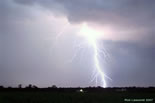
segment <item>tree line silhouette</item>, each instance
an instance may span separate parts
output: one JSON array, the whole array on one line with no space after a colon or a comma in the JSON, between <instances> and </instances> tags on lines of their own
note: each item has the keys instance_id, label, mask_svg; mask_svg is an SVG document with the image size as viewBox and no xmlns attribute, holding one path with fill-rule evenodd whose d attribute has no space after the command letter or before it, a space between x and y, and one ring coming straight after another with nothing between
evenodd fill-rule
<instances>
[{"instance_id":1,"label":"tree line silhouette","mask_svg":"<svg viewBox=\"0 0 155 103\"><path fill-rule=\"evenodd\" d=\"M5 87L1 85L0 87L0 91L20 91L18 90L23 91L34 91L32 90L39 91L47 91L62 92L77 92L81 90L81 88L83 92L101 92L108 91L123 92L153 92L154 94L155 90L155 87L151 86L153 87L149 86L151 87L134 87L136 86L130 87L113 87L103 88L99 86L97 87L83 87L85 88L79 87L58 87L55 85L53 85L49 87L43 88L39 88L38 86L30 84L24 87L23 88L22 84L20 84L16 87L14 87L8 86L10 87Z\"/></svg>"}]
</instances>

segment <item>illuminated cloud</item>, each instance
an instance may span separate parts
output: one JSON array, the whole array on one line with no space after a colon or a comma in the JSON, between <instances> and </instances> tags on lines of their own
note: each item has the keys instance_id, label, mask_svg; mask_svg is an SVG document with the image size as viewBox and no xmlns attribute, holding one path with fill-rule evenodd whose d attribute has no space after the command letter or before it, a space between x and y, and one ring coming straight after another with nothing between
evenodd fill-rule
<instances>
[{"instance_id":1,"label":"illuminated cloud","mask_svg":"<svg viewBox=\"0 0 155 103\"><path fill-rule=\"evenodd\" d=\"M13 0L18 3L26 5L39 5L55 13L55 14L65 16L72 23L77 23L88 22L92 23L99 24L102 29L108 28L113 33L109 34L104 34L105 39L118 40L124 40L138 42L145 44L152 45L154 44L154 42L150 42L150 39L154 38L155 40L154 32L155 34L155 24L154 20L155 14L154 12L155 8L154 6L155 2L154 0L116 0L118 1L112 0L77 0L66 0L68 1L60 0L46 0L48 1L40 0Z\"/></svg>"}]
</instances>

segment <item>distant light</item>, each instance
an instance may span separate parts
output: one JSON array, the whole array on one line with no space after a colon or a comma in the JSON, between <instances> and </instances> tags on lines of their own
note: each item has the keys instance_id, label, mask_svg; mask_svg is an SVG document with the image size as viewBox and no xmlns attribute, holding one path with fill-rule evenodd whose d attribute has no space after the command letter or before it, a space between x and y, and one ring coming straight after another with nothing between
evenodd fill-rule
<instances>
[{"instance_id":1,"label":"distant light","mask_svg":"<svg viewBox=\"0 0 155 103\"><path fill-rule=\"evenodd\" d=\"M84 92L83 89L80 89L80 92Z\"/></svg>"}]
</instances>

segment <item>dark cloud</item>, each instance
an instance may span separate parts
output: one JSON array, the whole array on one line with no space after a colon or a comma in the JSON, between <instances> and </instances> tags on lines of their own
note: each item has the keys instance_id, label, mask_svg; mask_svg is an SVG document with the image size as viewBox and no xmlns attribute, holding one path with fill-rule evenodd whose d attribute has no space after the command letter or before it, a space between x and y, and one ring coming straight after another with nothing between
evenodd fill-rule
<instances>
[{"instance_id":1,"label":"dark cloud","mask_svg":"<svg viewBox=\"0 0 155 103\"><path fill-rule=\"evenodd\" d=\"M77 0L66 0L68 1L60 0L46 0L48 1L40 0L14 0L15 2L26 5L33 5L33 4L42 6L43 7L52 11L59 12L60 12L66 16L67 16L68 20L73 23L78 23L87 21L88 22L93 22L98 23L104 25L109 25L113 27L119 31L128 31L132 37L136 38L135 40L141 40L143 41L139 43L145 43L150 45L154 45L155 43L154 41L155 37L155 20L154 22L155 15L154 10L155 12L155 5L154 7L155 1L153 0L116 0L118 1L112 0ZM152 40L151 44L149 38L153 38L153 41ZM123 34L126 35L130 35L128 34ZM117 35L120 36L122 35Z\"/></svg>"},{"instance_id":2,"label":"dark cloud","mask_svg":"<svg viewBox=\"0 0 155 103\"><path fill-rule=\"evenodd\" d=\"M155 17L155 13L153 12L155 9L154 5L155 1L153 0L147 0L149 1L143 0L116 0L118 1L110 0L95 0L97 1L91 0L66 0L68 1L60 0L46 0L48 1L40 0L13 0L15 1L22 4L28 5L37 4L45 7L46 8L50 8L48 9L54 8L54 5L57 4L61 5L66 11L69 20L76 22L85 21L96 21L104 23L115 23L119 25L121 21L123 23L129 22L127 23L131 23L131 22L135 24L135 20L137 24L141 23L148 24L152 24L154 23L149 20L152 19ZM137 21L141 21L142 22L137 22Z\"/></svg>"}]
</instances>

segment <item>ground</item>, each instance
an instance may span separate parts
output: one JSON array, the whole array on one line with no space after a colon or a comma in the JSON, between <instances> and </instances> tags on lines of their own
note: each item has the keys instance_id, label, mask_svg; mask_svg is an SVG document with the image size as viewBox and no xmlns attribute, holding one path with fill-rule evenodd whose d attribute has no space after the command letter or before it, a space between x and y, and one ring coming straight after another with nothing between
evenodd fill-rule
<instances>
[{"instance_id":1,"label":"ground","mask_svg":"<svg viewBox=\"0 0 155 103\"><path fill-rule=\"evenodd\" d=\"M155 93L154 89L150 90L139 90L133 89L135 90L117 89L104 89L100 88L100 89L91 88L87 89L83 88L83 92L78 92L78 90L80 91L81 89L76 88L64 89L66 88L60 89L56 89L56 88L54 89L13 89L6 89L0 90L0 103L146 103L154 103L155 97Z\"/></svg>"}]
</instances>

